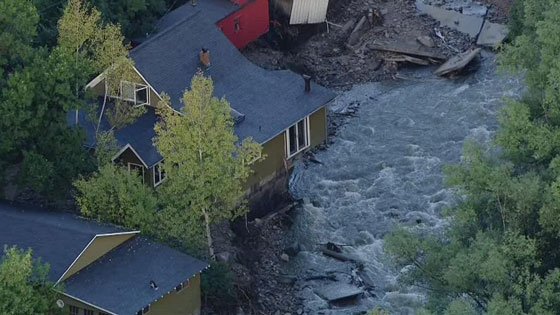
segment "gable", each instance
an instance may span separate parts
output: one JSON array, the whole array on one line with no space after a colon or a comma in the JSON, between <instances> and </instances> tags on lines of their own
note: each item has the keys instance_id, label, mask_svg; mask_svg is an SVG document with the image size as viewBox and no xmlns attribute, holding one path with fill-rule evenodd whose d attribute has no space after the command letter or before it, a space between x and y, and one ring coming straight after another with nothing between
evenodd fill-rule
<instances>
[{"instance_id":1,"label":"gable","mask_svg":"<svg viewBox=\"0 0 560 315\"><path fill-rule=\"evenodd\" d=\"M116 247L138 234L139 232L136 231L132 232L127 232L101 235L96 235L89 244L85 247L83 251L61 277L58 282L63 281L93 262Z\"/></svg>"}]
</instances>

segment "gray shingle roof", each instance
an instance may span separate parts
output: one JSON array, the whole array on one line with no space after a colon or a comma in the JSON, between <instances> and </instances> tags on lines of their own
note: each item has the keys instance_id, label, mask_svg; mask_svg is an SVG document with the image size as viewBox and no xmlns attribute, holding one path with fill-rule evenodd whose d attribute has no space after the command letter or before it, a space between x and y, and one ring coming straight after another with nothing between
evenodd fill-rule
<instances>
[{"instance_id":1,"label":"gray shingle roof","mask_svg":"<svg viewBox=\"0 0 560 315\"><path fill-rule=\"evenodd\" d=\"M134 314L138 311L207 267L206 263L156 242L137 236L123 243L63 282L64 292L74 297L117 314ZM85 219L68 213L54 212L34 206L15 205L0 201L0 247L17 245L21 249L32 248L34 257L50 264L49 276L51 281L56 282L96 235L110 233L127 232L123 228ZM149 284L150 280L155 281L159 288L154 291Z\"/></svg>"},{"instance_id":2,"label":"gray shingle roof","mask_svg":"<svg viewBox=\"0 0 560 315\"><path fill-rule=\"evenodd\" d=\"M176 286L190 278L208 266L208 264L169 248L161 244L150 241L142 237L137 237L126 242L68 279L64 283L65 292L74 297L85 300L106 310L119 314L132 315L165 294L173 290ZM153 280L159 288L155 291L149 284Z\"/></svg>"},{"instance_id":3,"label":"gray shingle roof","mask_svg":"<svg viewBox=\"0 0 560 315\"><path fill-rule=\"evenodd\" d=\"M156 25L156 29L160 32L189 17L202 11L207 18L215 23L239 9L239 6L230 1L218 0L200 0L196 2L196 6L192 6L189 1L185 4L163 16Z\"/></svg>"},{"instance_id":4,"label":"gray shingle roof","mask_svg":"<svg viewBox=\"0 0 560 315\"><path fill-rule=\"evenodd\" d=\"M303 80L299 75L287 70L272 71L261 68L247 60L216 26L215 22L236 10L237 6L225 0L203 0L193 7L188 3L164 16L159 23L159 32L149 38L143 43L132 50L130 55L139 71L158 93L168 93L173 107L178 110L183 106L181 99L186 87L190 86L190 81L199 68L199 52L202 47L209 48L211 57L211 66L204 72L214 80L214 96L225 98L239 115L234 115L238 120L234 128L235 133L240 140L250 136L262 145L307 115L322 107L335 97L335 93L312 82L311 92L305 94ZM149 167L160 161L161 156L152 144L153 126L158 118L150 107L147 113L132 124L116 131L115 136L121 145L131 144L136 151ZM80 123L88 135L89 143L93 144L94 129L80 115ZM69 121L73 121L73 116L69 113Z\"/></svg>"},{"instance_id":5,"label":"gray shingle roof","mask_svg":"<svg viewBox=\"0 0 560 315\"><path fill-rule=\"evenodd\" d=\"M328 103L334 96L333 92L313 83L311 93L305 93L303 79L298 75L290 71L270 71L257 66L246 59L202 11L186 18L156 35L130 52L137 68L151 85L160 93L164 92L170 95L172 104L176 110L182 107L181 97L186 87L190 85L191 79L199 68L199 52L202 47L209 48L211 57L211 66L204 72L214 80L214 94L218 97L225 97L234 109L245 115L245 120L234 128L239 139L251 136L260 143L266 142L305 116Z\"/></svg>"},{"instance_id":6,"label":"gray shingle roof","mask_svg":"<svg viewBox=\"0 0 560 315\"><path fill-rule=\"evenodd\" d=\"M31 206L15 205L0 201L0 249L5 245L16 246L20 249L32 249L34 258L41 258L42 261L50 264L49 277L51 281L56 282L93 238L98 234L121 232L125 230L118 227L80 218L68 213L53 212L39 207ZM4 256L1 250L0 257Z\"/></svg>"}]
</instances>

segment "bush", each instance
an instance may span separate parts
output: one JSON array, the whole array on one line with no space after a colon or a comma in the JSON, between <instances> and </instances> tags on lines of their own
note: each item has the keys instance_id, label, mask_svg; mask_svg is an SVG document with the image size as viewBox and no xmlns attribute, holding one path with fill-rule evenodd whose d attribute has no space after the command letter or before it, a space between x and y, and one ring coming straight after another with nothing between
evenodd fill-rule
<instances>
[{"instance_id":1,"label":"bush","mask_svg":"<svg viewBox=\"0 0 560 315\"><path fill-rule=\"evenodd\" d=\"M77 190L75 197L83 215L89 217L102 221L109 222L127 227L133 229L139 229L149 234L153 233L155 229L155 212L157 208L157 200L153 190L149 187L143 184L141 180L137 174L129 172L121 166L115 165L110 163L101 167L100 170L87 179L82 178L76 181L74 185Z\"/></svg>"},{"instance_id":2,"label":"bush","mask_svg":"<svg viewBox=\"0 0 560 315\"><path fill-rule=\"evenodd\" d=\"M233 276L227 264L219 262L212 262L209 269L208 269L203 272L201 277L202 279L201 283L203 298L205 305L212 305L212 308L217 309L227 309L237 304L234 286Z\"/></svg>"}]
</instances>

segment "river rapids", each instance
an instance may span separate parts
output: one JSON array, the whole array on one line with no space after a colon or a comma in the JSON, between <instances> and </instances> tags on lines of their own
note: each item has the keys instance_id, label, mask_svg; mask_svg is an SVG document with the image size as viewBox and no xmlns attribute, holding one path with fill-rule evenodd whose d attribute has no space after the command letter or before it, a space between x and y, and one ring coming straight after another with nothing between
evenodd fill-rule
<instances>
[{"instance_id":1,"label":"river rapids","mask_svg":"<svg viewBox=\"0 0 560 315\"><path fill-rule=\"evenodd\" d=\"M300 284L299 294L307 314L355 314L370 310L378 305L393 314L414 314L414 310L425 302L425 292L420 288L403 286L397 281L405 270L397 270L383 249L383 237L397 225L434 233L446 226L441 209L454 203L455 197L452 190L444 187L442 165L460 162L463 140L475 137L478 141L489 142L498 126L495 116L505 97L518 97L523 86L520 79L496 73L493 54L483 52L478 70L474 73L457 80L452 80L433 77L430 69L408 70L400 75L408 79L359 85L341 94L333 103L329 110L342 112L351 104L360 103L357 116L350 118L339 131L333 144L327 150L316 153L316 158L323 164L298 162L290 179L290 190L293 197L304 201L297 210L289 236L301 244L302 251L287 264L285 272L297 275L300 280L332 272L338 280L307 280ZM375 284L374 290L366 293L356 301L340 305L329 304L318 292L332 286L352 283L355 279L355 265L322 255L318 245L327 242L345 244L344 251L365 262L365 269Z\"/></svg>"}]
</instances>

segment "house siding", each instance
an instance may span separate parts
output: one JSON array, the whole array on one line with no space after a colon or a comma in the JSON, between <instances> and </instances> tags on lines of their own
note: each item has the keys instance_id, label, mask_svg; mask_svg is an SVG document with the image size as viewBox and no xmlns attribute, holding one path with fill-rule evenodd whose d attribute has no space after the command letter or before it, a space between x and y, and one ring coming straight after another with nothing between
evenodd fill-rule
<instances>
[{"instance_id":1,"label":"house siding","mask_svg":"<svg viewBox=\"0 0 560 315\"><path fill-rule=\"evenodd\" d=\"M242 8L218 22L217 25L230 41L239 49L244 47L269 31L269 17L268 0L255 0L251 2L244 0L234 0L233 2L242 5ZM235 21L238 20L240 29L236 31L235 28Z\"/></svg>"},{"instance_id":2,"label":"house siding","mask_svg":"<svg viewBox=\"0 0 560 315\"><path fill-rule=\"evenodd\" d=\"M98 84L93 86L88 89L88 91L92 96L96 96L96 97L105 95L105 81L103 78ZM149 105L155 107L158 105L159 99L160 101L159 96L155 91L150 88L149 90L150 94L150 100ZM144 80L135 72L134 71L133 77L134 75L134 79L130 80L132 81L139 84L149 85L149 83Z\"/></svg>"},{"instance_id":3,"label":"house siding","mask_svg":"<svg viewBox=\"0 0 560 315\"><path fill-rule=\"evenodd\" d=\"M149 315L196 315L200 314L201 302L200 277L200 273L199 273L189 280L189 286L178 293L173 290L169 293L163 296L162 298L151 304Z\"/></svg>"},{"instance_id":4,"label":"house siding","mask_svg":"<svg viewBox=\"0 0 560 315\"><path fill-rule=\"evenodd\" d=\"M125 167L128 167L128 163L139 164L137 165L142 165L144 164L142 162L134 152L129 148L128 148L113 162L120 163ZM144 172L144 177L143 175L144 183L151 186L153 185L151 170L152 169L147 169L143 166Z\"/></svg>"},{"instance_id":5,"label":"house siding","mask_svg":"<svg viewBox=\"0 0 560 315\"><path fill-rule=\"evenodd\" d=\"M69 314L69 307L72 306L78 307L80 310L79 314L84 314L84 309L87 310L93 311L95 315L98 315L103 313L103 311L99 309L86 304L67 296L62 296L61 299L65 304L64 308L65 310L65 314Z\"/></svg>"},{"instance_id":6,"label":"house siding","mask_svg":"<svg viewBox=\"0 0 560 315\"><path fill-rule=\"evenodd\" d=\"M114 248L136 235L131 233L132 234L97 236L93 241L87 248L78 258L62 279L63 280L68 278L77 272L93 262Z\"/></svg>"},{"instance_id":7,"label":"house siding","mask_svg":"<svg viewBox=\"0 0 560 315\"><path fill-rule=\"evenodd\" d=\"M266 157L264 160L256 163L251 166L253 172L247 180L244 186L246 190L254 190L282 174L286 174L286 166L290 167L288 160L288 165L285 165L286 153L286 133L284 131L263 145L263 153ZM327 121L326 108L324 106L309 116L310 138L310 149L325 142L327 135L327 129L326 131ZM289 159L291 160L299 156Z\"/></svg>"}]
</instances>

